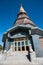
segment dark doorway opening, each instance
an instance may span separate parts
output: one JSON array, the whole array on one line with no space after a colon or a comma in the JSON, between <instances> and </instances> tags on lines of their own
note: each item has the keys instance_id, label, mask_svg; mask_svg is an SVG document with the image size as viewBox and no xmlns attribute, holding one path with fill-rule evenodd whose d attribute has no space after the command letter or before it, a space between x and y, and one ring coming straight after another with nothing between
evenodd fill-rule
<instances>
[{"instance_id":1,"label":"dark doorway opening","mask_svg":"<svg viewBox=\"0 0 43 65\"><path fill-rule=\"evenodd\" d=\"M20 47L18 47L18 51L20 51Z\"/></svg>"},{"instance_id":2,"label":"dark doorway opening","mask_svg":"<svg viewBox=\"0 0 43 65\"><path fill-rule=\"evenodd\" d=\"M23 47L22 45L22 51L26 50L25 49L24 45Z\"/></svg>"},{"instance_id":3,"label":"dark doorway opening","mask_svg":"<svg viewBox=\"0 0 43 65\"><path fill-rule=\"evenodd\" d=\"M29 47L27 46L26 45L26 50L29 51Z\"/></svg>"}]
</instances>

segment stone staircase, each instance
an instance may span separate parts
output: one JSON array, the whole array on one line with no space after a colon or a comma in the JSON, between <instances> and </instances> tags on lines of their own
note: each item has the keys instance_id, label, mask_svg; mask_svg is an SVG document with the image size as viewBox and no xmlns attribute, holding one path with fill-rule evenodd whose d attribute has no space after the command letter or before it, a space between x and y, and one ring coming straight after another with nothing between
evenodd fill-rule
<instances>
[{"instance_id":1,"label":"stone staircase","mask_svg":"<svg viewBox=\"0 0 43 65\"><path fill-rule=\"evenodd\" d=\"M9 61L20 62L29 62L29 59L26 57L28 56L28 52L26 51L16 51L14 52L9 55L7 55L6 60L8 61L11 60Z\"/></svg>"},{"instance_id":2,"label":"stone staircase","mask_svg":"<svg viewBox=\"0 0 43 65\"><path fill-rule=\"evenodd\" d=\"M28 51L14 51L14 52L6 54L6 55L3 61L0 62L0 65L39 65L36 61L34 62L30 62L28 58Z\"/></svg>"}]
</instances>

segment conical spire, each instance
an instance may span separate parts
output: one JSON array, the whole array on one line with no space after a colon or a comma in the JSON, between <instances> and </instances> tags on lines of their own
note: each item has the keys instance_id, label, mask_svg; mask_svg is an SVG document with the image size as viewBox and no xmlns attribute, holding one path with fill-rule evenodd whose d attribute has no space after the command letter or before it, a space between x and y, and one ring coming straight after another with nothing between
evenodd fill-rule
<instances>
[{"instance_id":1,"label":"conical spire","mask_svg":"<svg viewBox=\"0 0 43 65\"><path fill-rule=\"evenodd\" d=\"M22 6L21 4L20 10L17 16L16 23L15 21L14 25L19 25L17 24L21 25L25 25L29 24L31 26L35 26L31 19L28 17L26 12Z\"/></svg>"},{"instance_id":2,"label":"conical spire","mask_svg":"<svg viewBox=\"0 0 43 65\"><path fill-rule=\"evenodd\" d=\"M26 12L22 6L21 4L20 11L21 12L27 13Z\"/></svg>"}]
</instances>

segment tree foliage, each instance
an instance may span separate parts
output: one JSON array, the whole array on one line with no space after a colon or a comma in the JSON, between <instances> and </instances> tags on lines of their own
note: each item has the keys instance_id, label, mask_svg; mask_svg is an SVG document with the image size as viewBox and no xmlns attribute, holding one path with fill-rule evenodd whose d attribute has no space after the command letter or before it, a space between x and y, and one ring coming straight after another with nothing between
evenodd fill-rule
<instances>
[{"instance_id":1,"label":"tree foliage","mask_svg":"<svg viewBox=\"0 0 43 65\"><path fill-rule=\"evenodd\" d=\"M0 52L3 48L2 45L0 45Z\"/></svg>"}]
</instances>

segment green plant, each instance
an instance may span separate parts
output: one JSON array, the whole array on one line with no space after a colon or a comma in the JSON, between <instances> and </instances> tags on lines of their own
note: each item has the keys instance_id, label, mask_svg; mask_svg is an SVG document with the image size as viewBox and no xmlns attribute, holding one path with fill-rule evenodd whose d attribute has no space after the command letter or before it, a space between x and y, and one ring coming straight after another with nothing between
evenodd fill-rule
<instances>
[{"instance_id":1,"label":"green plant","mask_svg":"<svg viewBox=\"0 0 43 65\"><path fill-rule=\"evenodd\" d=\"M3 48L2 45L0 45L0 52Z\"/></svg>"}]
</instances>

